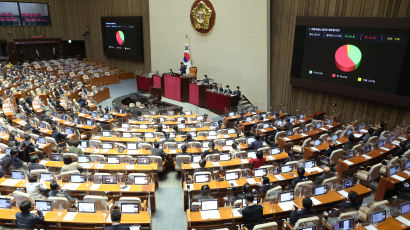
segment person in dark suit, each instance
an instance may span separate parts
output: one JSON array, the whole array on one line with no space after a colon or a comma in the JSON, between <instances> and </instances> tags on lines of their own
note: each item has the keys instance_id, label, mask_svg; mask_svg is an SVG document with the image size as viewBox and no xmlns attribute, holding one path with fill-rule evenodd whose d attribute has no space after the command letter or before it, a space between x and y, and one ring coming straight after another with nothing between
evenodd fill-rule
<instances>
[{"instance_id":1,"label":"person in dark suit","mask_svg":"<svg viewBox=\"0 0 410 230\"><path fill-rule=\"evenodd\" d=\"M39 169L46 169L46 167L38 162L40 162L39 156L38 158L38 155L34 154L33 153L30 157L30 162L28 164L28 169L29 171Z\"/></svg>"},{"instance_id":2,"label":"person in dark suit","mask_svg":"<svg viewBox=\"0 0 410 230\"><path fill-rule=\"evenodd\" d=\"M116 209L113 209L111 212L111 216L112 226L105 227L104 229L107 230L128 230L130 229L129 226L121 224L120 222L121 220L121 214L120 210Z\"/></svg>"},{"instance_id":3,"label":"person in dark suit","mask_svg":"<svg viewBox=\"0 0 410 230\"><path fill-rule=\"evenodd\" d=\"M368 131L362 139L363 144L364 143L368 143L367 142L372 135L373 137L374 132L375 132L373 128L369 128Z\"/></svg>"},{"instance_id":4,"label":"person in dark suit","mask_svg":"<svg viewBox=\"0 0 410 230\"><path fill-rule=\"evenodd\" d=\"M162 150L164 149L160 148L160 143L156 142L154 144L154 148L152 150L152 152L151 150L153 156L159 156L163 159L165 159L169 156Z\"/></svg>"},{"instance_id":5,"label":"person in dark suit","mask_svg":"<svg viewBox=\"0 0 410 230\"><path fill-rule=\"evenodd\" d=\"M296 178L292 180L292 185L293 189L295 187L297 183L308 180L308 178L304 176L305 172L305 169L303 167L299 167L297 170L298 177L296 177Z\"/></svg>"},{"instance_id":6,"label":"person in dark suit","mask_svg":"<svg viewBox=\"0 0 410 230\"><path fill-rule=\"evenodd\" d=\"M185 63L181 62L180 63L180 71L181 75L182 75L186 74L187 66L183 64Z\"/></svg>"},{"instance_id":7,"label":"person in dark suit","mask_svg":"<svg viewBox=\"0 0 410 230\"><path fill-rule=\"evenodd\" d=\"M218 83L217 90L218 92L223 93L224 91L224 90L221 83Z\"/></svg>"},{"instance_id":8,"label":"person in dark suit","mask_svg":"<svg viewBox=\"0 0 410 230\"><path fill-rule=\"evenodd\" d=\"M297 221L298 220L302 218L305 218L310 217L316 215L315 209L314 211L312 208L312 204L313 204L310 198L306 197L307 198L304 198L302 202L303 208L302 210L295 210L291 212L289 222L293 227Z\"/></svg>"},{"instance_id":9,"label":"person in dark suit","mask_svg":"<svg viewBox=\"0 0 410 230\"><path fill-rule=\"evenodd\" d=\"M199 202L201 200L211 199L215 199L214 197L209 194L211 190L210 189L209 185L205 184L207 185L202 185L200 194L194 195L191 200L191 202Z\"/></svg>"},{"instance_id":10,"label":"person in dark suit","mask_svg":"<svg viewBox=\"0 0 410 230\"><path fill-rule=\"evenodd\" d=\"M16 213L16 219L17 227L21 229L34 229L36 228L36 224L40 223L44 221L44 217L42 211L34 207L34 210L37 211L37 215L33 214L30 212L33 207L30 201L26 200L21 203L19 207L21 212Z\"/></svg>"},{"instance_id":11,"label":"person in dark suit","mask_svg":"<svg viewBox=\"0 0 410 230\"><path fill-rule=\"evenodd\" d=\"M386 126L385 122L380 122L379 127L376 131L374 135L378 137L379 137L381 133L385 130L385 126Z\"/></svg>"},{"instance_id":12,"label":"person in dark suit","mask_svg":"<svg viewBox=\"0 0 410 230\"><path fill-rule=\"evenodd\" d=\"M233 94L236 95L240 96L241 94L240 88L241 87L237 86L237 90L234 91Z\"/></svg>"},{"instance_id":13,"label":"person in dark suit","mask_svg":"<svg viewBox=\"0 0 410 230\"><path fill-rule=\"evenodd\" d=\"M344 212L351 211L355 210L355 211L359 210L360 206L361 206L361 202L359 199L359 195L354 191L350 191L348 194L348 199L347 201L342 203L339 208L340 212Z\"/></svg>"},{"instance_id":14,"label":"person in dark suit","mask_svg":"<svg viewBox=\"0 0 410 230\"><path fill-rule=\"evenodd\" d=\"M320 185L321 185L324 180L332 177L335 176L334 172L328 167L327 166L323 168L323 174L317 177L315 181L315 184L319 186Z\"/></svg>"},{"instance_id":15,"label":"person in dark suit","mask_svg":"<svg viewBox=\"0 0 410 230\"><path fill-rule=\"evenodd\" d=\"M202 80L205 84L209 84L209 80L207 75L204 75L204 79Z\"/></svg>"},{"instance_id":16,"label":"person in dark suit","mask_svg":"<svg viewBox=\"0 0 410 230\"><path fill-rule=\"evenodd\" d=\"M248 147L248 149L254 149L256 150L262 147L263 147L263 141L261 140L261 136L259 135L255 135L255 141L251 143Z\"/></svg>"},{"instance_id":17,"label":"person in dark suit","mask_svg":"<svg viewBox=\"0 0 410 230\"><path fill-rule=\"evenodd\" d=\"M53 137L57 143L57 144L62 145L62 147L65 143L63 142L65 139L67 135L63 134L58 131L56 126L53 126L52 131L51 137ZM58 144L60 143L61 143L63 144Z\"/></svg>"},{"instance_id":18,"label":"person in dark suit","mask_svg":"<svg viewBox=\"0 0 410 230\"><path fill-rule=\"evenodd\" d=\"M253 229L255 225L263 223L264 219L263 214L263 206L259 205L253 203L254 199L254 195L252 194L248 194L245 196L246 204L247 205L242 211L242 219L244 224L249 230Z\"/></svg>"},{"instance_id":19,"label":"person in dark suit","mask_svg":"<svg viewBox=\"0 0 410 230\"><path fill-rule=\"evenodd\" d=\"M226 85L226 89L224 90L224 94L232 94L233 93L229 86L230 85Z\"/></svg>"}]
</instances>

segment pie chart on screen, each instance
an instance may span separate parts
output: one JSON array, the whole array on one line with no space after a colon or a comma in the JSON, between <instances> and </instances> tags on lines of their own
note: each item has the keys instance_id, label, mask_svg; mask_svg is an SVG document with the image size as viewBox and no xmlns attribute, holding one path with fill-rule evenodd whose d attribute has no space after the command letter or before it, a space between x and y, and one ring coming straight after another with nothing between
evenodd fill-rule
<instances>
[{"instance_id":1,"label":"pie chart on screen","mask_svg":"<svg viewBox=\"0 0 410 230\"><path fill-rule=\"evenodd\" d=\"M124 43L125 37L123 32L121 31L117 31L116 36L116 40L118 44L122 46Z\"/></svg>"},{"instance_id":2,"label":"pie chart on screen","mask_svg":"<svg viewBox=\"0 0 410 230\"><path fill-rule=\"evenodd\" d=\"M347 44L338 48L335 54L335 64L338 69L345 72L350 72L356 70L359 66L361 62L362 56L362 54L360 50L357 46L349 44Z\"/></svg>"}]
</instances>

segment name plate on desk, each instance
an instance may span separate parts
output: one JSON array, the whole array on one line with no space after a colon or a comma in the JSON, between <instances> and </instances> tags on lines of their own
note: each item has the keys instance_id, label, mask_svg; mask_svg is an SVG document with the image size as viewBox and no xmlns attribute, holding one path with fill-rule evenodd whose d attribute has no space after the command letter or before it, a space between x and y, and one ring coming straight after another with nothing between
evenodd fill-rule
<instances>
[{"instance_id":1,"label":"name plate on desk","mask_svg":"<svg viewBox=\"0 0 410 230\"><path fill-rule=\"evenodd\" d=\"M220 219L220 215L218 210L212 210L210 211L201 211L201 218L204 219Z\"/></svg>"},{"instance_id":2,"label":"name plate on desk","mask_svg":"<svg viewBox=\"0 0 410 230\"><path fill-rule=\"evenodd\" d=\"M303 133L299 134L303 137L309 136L307 134Z\"/></svg>"},{"instance_id":3,"label":"name plate on desk","mask_svg":"<svg viewBox=\"0 0 410 230\"><path fill-rule=\"evenodd\" d=\"M405 181L405 178L402 177L397 175L392 175L394 176L390 176L393 178L400 181Z\"/></svg>"},{"instance_id":4,"label":"name plate on desk","mask_svg":"<svg viewBox=\"0 0 410 230\"><path fill-rule=\"evenodd\" d=\"M316 152L317 152L321 151L315 147L311 147L312 150Z\"/></svg>"},{"instance_id":5,"label":"name plate on desk","mask_svg":"<svg viewBox=\"0 0 410 230\"><path fill-rule=\"evenodd\" d=\"M352 135L356 138L359 138L363 135L359 134L354 134Z\"/></svg>"},{"instance_id":6,"label":"name plate on desk","mask_svg":"<svg viewBox=\"0 0 410 230\"><path fill-rule=\"evenodd\" d=\"M241 163L246 164L250 162L246 159L241 159Z\"/></svg>"},{"instance_id":7,"label":"name plate on desk","mask_svg":"<svg viewBox=\"0 0 410 230\"><path fill-rule=\"evenodd\" d=\"M287 141L291 140L289 138L285 137L284 136L283 140Z\"/></svg>"},{"instance_id":8,"label":"name plate on desk","mask_svg":"<svg viewBox=\"0 0 410 230\"><path fill-rule=\"evenodd\" d=\"M407 226L410 226L410 221L406 218L402 216L399 216L395 218L395 219L404 224Z\"/></svg>"},{"instance_id":9,"label":"name plate on desk","mask_svg":"<svg viewBox=\"0 0 410 230\"><path fill-rule=\"evenodd\" d=\"M312 200L313 205L318 205L322 204L322 202L318 200L314 197L309 198Z\"/></svg>"},{"instance_id":10,"label":"name plate on desk","mask_svg":"<svg viewBox=\"0 0 410 230\"><path fill-rule=\"evenodd\" d=\"M327 129L322 127L323 128L319 128L324 131L329 131Z\"/></svg>"},{"instance_id":11,"label":"name plate on desk","mask_svg":"<svg viewBox=\"0 0 410 230\"><path fill-rule=\"evenodd\" d=\"M248 178L246 179L248 183L252 185L257 183L256 182L254 179L254 178Z\"/></svg>"},{"instance_id":12,"label":"name plate on desk","mask_svg":"<svg viewBox=\"0 0 410 230\"><path fill-rule=\"evenodd\" d=\"M342 190L338 191L339 194L346 198L348 197L348 193L346 191Z\"/></svg>"},{"instance_id":13,"label":"name plate on desk","mask_svg":"<svg viewBox=\"0 0 410 230\"><path fill-rule=\"evenodd\" d=\"M369 159L373 158L365 154L364 154L361 156L368 160Z\"/></svg>"},{"instance_id":14,"label":"name plate on desk","mask_svg":"<svg viewBox=\"0 0 410 230\"><path fill-rule=\"evenodd\" d=\"M348 165L353 165L355 163L352 163L352 162L348 160L346 160L342 161Z\"/></svg>"},{"instance_id":15,"label":"name plate on desk","mask_svg":"<svg viewBox=\"0 0 410 230\"><path fill-rule=\"evenodd\" d=\"M272 161L276 159L272 156L270 155L266 157L268 158L267 159Z\"/></svg>"},{"instance_id":16,"label":"name plate on desk","mask_svg":"<svg viewBox=\"0 0 410 230\"><path fill-rule=\"evenodd\" d=\"M406 138L402 137L398 137L400 140L404 141L408 140Z\"/></svg>"},{"instance_id":17,"label":"name plate on desk","mask_svg":"<svg viewBox=\"0 0 410 230\"><path fill-rule=\"evenodd\" d=\"M279 175L274 175L277 180L282 181L280 180L285 180L285 179L282 175L278 174Z\"/></svg>"},{"instance_id":18,"label":"name plate on desk","mask_svg":"<svg viewBox=\"0 0 410 230\"><path fill-rule=\"evenodd\" d=\"M240 217L243 215L238 211L241 209L237 208L236 209L232 209L232 215L235 217Z\"/></svg>"},{"instance_id":19,"label":"name plate on desk","mask_svg":"<svg viewBox=\"0 0 410 230\"><path fill-rule=\"evenodd\" d=\"M390 149L385 147L381 147L379 148L385 151L389 151Z\"/></svg>"}]
</instances>

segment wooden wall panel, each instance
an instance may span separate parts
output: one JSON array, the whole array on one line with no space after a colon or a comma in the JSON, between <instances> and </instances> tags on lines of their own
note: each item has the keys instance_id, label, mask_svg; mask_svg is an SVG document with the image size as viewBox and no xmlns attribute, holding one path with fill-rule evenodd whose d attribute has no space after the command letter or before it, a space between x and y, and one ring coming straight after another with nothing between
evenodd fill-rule
<instances>
[{"instance_id":1,"label":"wooden wall panel","mask_svg":"<svg viewBox=\"0 0 410 230\"><path fill-rule=\"evenodd\" d=\"M294 30L297 16L323 16L358 17L410 17L410 0L272 0L271 9L271 89L270 93L271 101L271 107L285 109L291 112L301 111L321 110L330 114L334 113L339 114L343 114L342 118L344 122L349 122L366 116L369 123L377 123L382 120L388 121L391 128L405 120L410 125L410 109L346 97L311 90L292 87L289 82L292 58ZM335 108L331 105L335 103Z\"/></svg>"},{"instance_id":2,"label":"wooden wall panel","mask_svg":"<svg viewBox=\"0 0 410 230\"><path fill-rule=\"evenodd\" d=\"M149 73L151 69L149 19L149 0L26 0L32 2L49 3L52 26L48 27L0 27L0 39L4 39L10 41L21 38L29 38L35 35L42 35L46 37L54 37L61 38L65 40L85 40L87 57L88 58L104 62L111 65L116 66L126 71L130 71L140 73ZM101 16L143 16L144 50L144 62L138 62L108 58L104 56L102 47L101 24ZM82 35L89 28L89 35L84 37Z\"/></svg>"}]
</instances>

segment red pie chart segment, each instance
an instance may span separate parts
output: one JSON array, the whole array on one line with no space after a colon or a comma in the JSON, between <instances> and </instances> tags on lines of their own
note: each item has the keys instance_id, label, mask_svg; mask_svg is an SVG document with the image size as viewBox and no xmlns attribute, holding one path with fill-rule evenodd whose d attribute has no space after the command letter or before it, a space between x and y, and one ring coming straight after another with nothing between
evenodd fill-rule
<instances>
[{"instance_id":1,"label":"red pie chart segment","mask_svg":"<svg viewBox=\"0 0 410 230\"><path fill-rule=\"evenodd\" d=\"M338 48L335 54L335 63L337 68L342 71L346 72L350 72L358 68L360 64L361 58L362 57L361 52L357 46L351 45L347 44L349 45L344 45Z\"/></svg>"}]
</instances>

